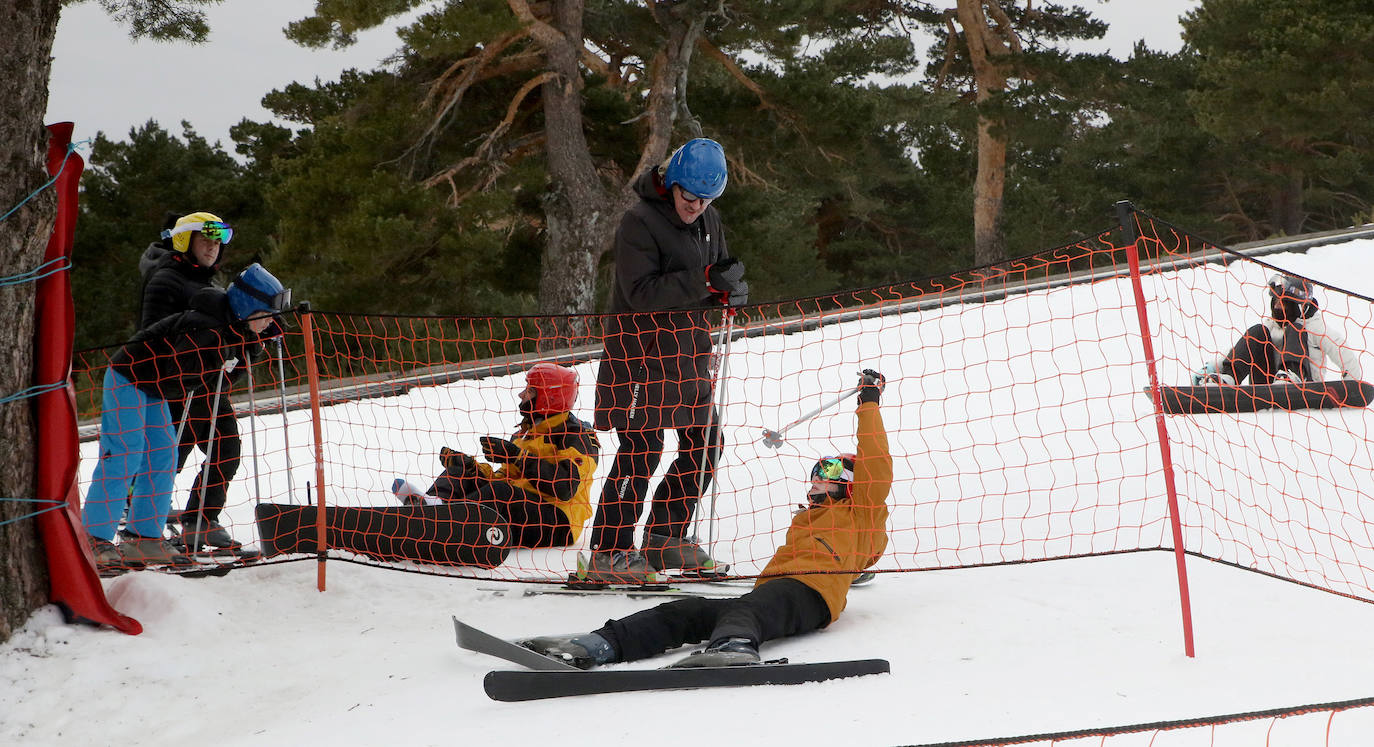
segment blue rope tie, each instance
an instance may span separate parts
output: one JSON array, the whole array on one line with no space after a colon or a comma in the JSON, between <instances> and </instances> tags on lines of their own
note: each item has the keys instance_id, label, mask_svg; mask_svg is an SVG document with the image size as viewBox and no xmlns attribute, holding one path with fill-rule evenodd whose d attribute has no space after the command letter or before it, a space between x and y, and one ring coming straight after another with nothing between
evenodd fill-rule
<instances>
[{"instance_id":1,"label":"blue rope tie","mask_svg":"<svg viewBox=\"0 0 1374 747\"><path fill-rule=\"evenodd\" d=\"M70 257L64 256L46 262L31 270L12 276L0 278L0 287L15 285L35 281L54 274L71 269L72 265ZM54 269L44 270L54 265Z\"/></svg>"},{"instance_id":2,"label":"blue rope tie","mask_svg":"<svg viewBox=\"0 0 1374 747\"><path fill-rule=\"evenodd\" d=\"M67 161L73 153L81 147L90 143L90 139L86 139L78 142L68 144L66 151L58 170L47 182L31 193L2 216L0 216L0 222L3 221L40 193L55 183L65 168Z\"/></svg>"},{"instance_id":3,"label":"blue rope tie","mask_svg":"<svg viewBox=\"0 0 1374 747\"><path fill-rule=\"evenodd\" d=\"M14 401L31 397L35 397L46 393L63 389L67 386L67 381L43 385L36 385L28 388L9 396L0 397L0 404L5 404Z\"/></svg>"},{"instance_id":4,"label":"blue rope tie","mask_svg":"<svg viewBox=\"0 0 1374 747\"><path fill-rule=\"evenodd\" d=\"M29 503L50 504L48 507L14 518L0 521L0 526L16 523L25 519L35 517L39 515L50 511L57 510L65 506L65 501L59 501L48 499L0 498L0 501Z\"/></svg>"}]
</instances>

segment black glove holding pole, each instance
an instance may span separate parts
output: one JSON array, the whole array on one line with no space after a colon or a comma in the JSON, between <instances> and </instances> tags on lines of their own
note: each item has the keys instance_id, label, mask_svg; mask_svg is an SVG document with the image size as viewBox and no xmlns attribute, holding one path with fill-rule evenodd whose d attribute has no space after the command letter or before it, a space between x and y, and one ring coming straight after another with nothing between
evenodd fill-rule
<instances>
[{"instance_id":1,"label":"black glove holding pole","mask_svg":"<svg viewBox=\"0 0 1374 747\"><path fill-rule=\"evenodd\" d=\"M748 299L748 284L743 279L745 267L737 258L728 257L706 267L706 277L708 290L725 305L734 306L744 305Z\"/></svg>"},{"instance_id":2,"label":"black glove holding pole","mask_svg":"<svg viewBox=\"0 0 1374 747\"><path fill-rule=\"evenodd\" d=\"M863 369L859 382L858 399L860 403L869 402L878 403L885 386L885 377L880 373L872 369Z\"/></svg>"}]
</instances>

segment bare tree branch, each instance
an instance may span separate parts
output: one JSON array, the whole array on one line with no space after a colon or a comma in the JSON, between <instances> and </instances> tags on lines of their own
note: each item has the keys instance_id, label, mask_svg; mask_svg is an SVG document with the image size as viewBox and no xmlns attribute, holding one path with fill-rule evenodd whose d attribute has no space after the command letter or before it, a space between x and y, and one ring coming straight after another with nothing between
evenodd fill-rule
<instances>
[{"instance_id":1,"label":"bare tree branch","mask_svg":"<svg viewBox=\"0 0 1374 747\"><path fill-rule=\"evenodd\" d=\"M451 204L457 205L468 195L486 188L505 170L502 156L496 153L496 145L512 125L524 101L533 90L544 83L557 77L553 71L546 71L525 82L509 102L504 118L487 133L473 155L467 157L423 182L423 186L430 188L446 182L453 193ZM486 178L479 181L479 185L462 194L458 194L454 178L467 169L480 164L491 164Z\"/></svg>"}]
</instances>

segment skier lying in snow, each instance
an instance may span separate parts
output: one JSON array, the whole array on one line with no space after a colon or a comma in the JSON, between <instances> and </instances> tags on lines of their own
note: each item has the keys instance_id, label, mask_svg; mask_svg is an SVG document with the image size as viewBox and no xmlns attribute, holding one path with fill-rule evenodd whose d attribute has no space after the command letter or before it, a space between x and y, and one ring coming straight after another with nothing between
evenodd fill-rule
<instances>
[{"instance_id":1,"label":"skier lying in snow","mask_svg":"<svg viewBox=\"0 0 1374 747\"><path fill-rule=\"evenodd\" d=\"M584 669L598 665L648 658L685 644L708 641L707 648L676 663L675 667L726 666L760 662L758 647L762 642L821 629L837 619L845 607L849 587L861 572L878 562L886 548L887 499L893 476L892 462L878 402L886 383L882 375L867 368L860 379L856 454L819 459L811 472L808 506L795 514L784 545L776 551L753 590L736 599L691 598L676 600L614 621L591 633L533 638L519 642L526 648Z\"/></svg>"},{"instance_id":2,"label":"skier lying in snow","mask_svg":"<svg viewBox=\"0 0 1374 747\"><path fill-rule=\"evenodd\" d=\"M1323 358L1329 359L1339 370L1342 378L1358 380L1362 378L1362 371L1356 351L1346 347L1344 338L1337 329L1327 327L1319 311L1311 282L1294 276L1275 274L1267 284L1268 317L1248 329L1227 354L1203 366L1193 377L1193 384L1243 384L1249 379L1252 384L1264 384L1323 380Z\"/></svg>"},{"instance_id":3,"label":"skier lying in snow","mask_svg":"<svg viewBox=\"0 0 1374 747\"><path fill-rule=\"evenodd\" d=\"M480 441L485 459L505 466L495 468L464 453L443 448L440 457L445 469L424 494L405 479L396 479L391 490L408 505L422 502L433 505L452 500L468 500L489 504L508 520L513 547L549 547L575 544L591 514L589 493L600 445L592 428L569 412L577 396L578 378L575 371L552 363L538 363L526 373L526 387L519 393L521 422L510 440L485 435Z\"/></svg>"}]
</instances>

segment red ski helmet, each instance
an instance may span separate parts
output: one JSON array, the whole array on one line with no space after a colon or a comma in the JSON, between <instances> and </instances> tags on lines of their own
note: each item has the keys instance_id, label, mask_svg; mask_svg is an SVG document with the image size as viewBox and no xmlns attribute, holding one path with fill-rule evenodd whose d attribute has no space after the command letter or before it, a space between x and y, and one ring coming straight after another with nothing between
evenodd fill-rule
<instances>
[{"instance_id":1,"label":"red ski helmet","mask_svg":"<svg viewBox=\"0 0 1374 747\"><path fill-rule=\"evenodd\" d=\"M549 415L570 411L577 395L579 380L576 371L556 364L544 362L536 364L526 372L526 385L534 391L531 411L536 414Z\"/></svg>"},{"instance_id":2,"label":"red ski helmet","mask_svg":"<svg viewBox=\"0 0 1374 747\"><path fill-rule=\"evenodd\" d=\"M824 498L812 498L813 505L824 503L832 499L849 498L852 494L852 485L853 481L856 455L852 454L842 454L835 456L821 458L817 461L810 472L810 478L814 480L819 479L832 484L843 486L843 496L837 495L840 491L835 489L827 493Z\"/></svg>"}]
</instances>

